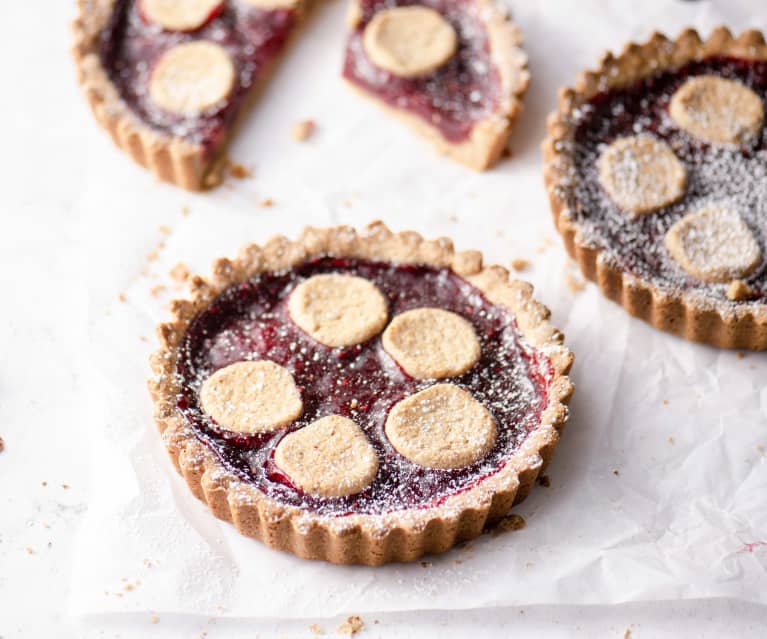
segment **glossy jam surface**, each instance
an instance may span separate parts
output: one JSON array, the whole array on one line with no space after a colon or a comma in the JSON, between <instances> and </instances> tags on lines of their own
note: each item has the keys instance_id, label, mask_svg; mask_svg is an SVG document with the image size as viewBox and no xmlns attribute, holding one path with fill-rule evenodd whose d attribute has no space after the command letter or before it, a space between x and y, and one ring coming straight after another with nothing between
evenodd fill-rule
<instances>
[{"instance_id":1,"label":"glossy jam surface","mask_svg":"<svg viewBox=\"0 0 767 639\"><path fill-rule=\"evenodd\" d=\"M419 3L408 0L360 0L362 15L360 22L350 35L345 56L343 74L346 79L382 100L391 107L411 112L437 128L450 142L459 142L467 140L475 124L493 112L499 101L500 77L491 60L487 29L481 18L479 6L472 0L425 0ZM408 6L414 4L426 6L439 12L455 29L458 36L458 48L456 54L442 67L422 77L405 78L394 75L375 66L366 55L362 42L365 27L379 10L396 6Z\"/></svg>"},{"instance_id":2,"label":"glossy jam surface","mask_svg":"<svg viewBox=\"0 0 767 639\"><path fill-rule=\"evenodd\" d=\"M100 49L102 63L123 100L139 118L157 130L203 146L210 151L215 151L224 140L250 90L261 78L268 66L281 51L296 21L296 12L290 9L263 9L241 2L227 2L200 28L192 32L178 32L166 31L143 16L138 0L117 0L109 25L103 32ZM155 106L149 97L148 88L151 71L163 53L177 44L198 40L212 41L223 46L232 57L237 73L237 82L229 97L205 112L192 116L184 116L167 112Z\"/></svg>"},{"instance_id":3,"label":"glossy jam surface","mask_svg":"<svg viewBox=\"0 0 767 639\"><path fill-rule=\"evenodd\" d=\"M301 265L288 272L264 274L226 291L192 323L183 342L178 367L182 390L178 398L178 408L202 441L209 446L229 469L281 502L334 516L356 513L378 513L437 504L501 469L510 455L540 423L540 416L547 403L552 371L550 359L521 341L512 315L506 309L490 304L476 288L446 269L346 259L324 258ZM433 380L415 380L403 372L382 347L380 335L358 346L334 349L319 344L293 324L287 313L287 297L297 284L311 275L328 272L353 274L373 281L388 299L390 317L413 308L433 306L457 312L472 323L483 347L480 361L464 375L447 381L460 385L488 407L496 419L498 430L496 445L486 458L466 468L445 471L422 468L397 454L383 433L387 414L396 402L437 382ZM331 413L351 418L363 429L379 456L379 472L371 485L359 495L325 500L300 493L273 463L273 449L285 434ZM290 369L301 392L304 405L303 415L286 429L265 435L242 436L224 432L199 408L198 392L203 381L216 370L244 359L269 359Z\"/></svg>"},{"instance_id":4,"label":"glossy jam surface","mask_svg":"<svg viewBox=\"0 0 767 639\"><path fill-rule=\"evenodd\" d=\"M670 118L668 108L672 94L691 76L711 74L740 81L767 101L767 62L741 60L728 58L710 58L646 78L625 89L599 94L573 115L577 126L572 151L576 168L564 193L573 217L585 231L586 239L606 250L624 270L663 288L687 291L726 302L726 284L710 284L686 274L669 255L664 244L664 236L669 227L687 212L715 203L726 205L739 213L755 235L763 253L762 263L746 280L758 294L748 303L759 304L767 301L767 130L763 129L759 136L743 146L706 144L680 129ZM687 192L680 202L650 214L633 217L623 212L611 201L599 183L597 160L604 146L618 138L645 132L667 141L685 167L688 175Z\"/></svg>"}]
</instances>

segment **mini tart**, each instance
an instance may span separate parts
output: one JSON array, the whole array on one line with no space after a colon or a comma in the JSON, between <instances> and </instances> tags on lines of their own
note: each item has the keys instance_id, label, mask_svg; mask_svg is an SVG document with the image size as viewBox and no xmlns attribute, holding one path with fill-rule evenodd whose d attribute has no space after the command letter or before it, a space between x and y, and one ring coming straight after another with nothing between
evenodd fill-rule
<instances>
[{"instance_id":1,"label":"mini tart","mask_svg":"<svg viewBox=\"0 0 767 639\"><path fill-rule=\"evenodd\" d=\"M527 56L521 49L522 36L503 9L492 0L427 0L415 5L404 0L352 0L348 13L349 32L342 76L357 92L373 100L431 142L438 151L476 170L486 170L496 162L505 148L514 122L522 108L522 98L528 86ZM421 20L430 14L433 18L423 27L430 29L430 37L420 38L420 49L414 53L407 46L418 32L419 28L406 29L407 20ZM380 19L390 13L412 11L412 16L394 15L398 19L384 22ZM454 32L454 48L445 34L446 29ZM441 16L442 28L434 24L435 16ZM395 28L402 32L402 41L398 43ZM414 55L418 57L412 65L407 63Z\"/></svg>"},{"instance_id":2,"label":"mini tart","mask_svg":"<svg viewBox=\"0 0 767 639\"><path fill-rule=\"evenodd\" d=\"M232 522L242 534L304 558L373 565L418 559L422 554L444 552L460 541L476 537L527 495L535 480L549 462L568 414L566 405L574 389L566 376L574 358L563 345L563 335L548 323L549 310L533 300L530 284L509 280L507 270L497 266L483 267L480 252L454 252L449 239L425 240L413 232L393 233L378 221L358 232L349 227L307 228L295 242L278 236L263 246L246 245L237 258L216 260L211 279L190 278L191 299L172 302L173 321L158 326L160 349L151 359L154 374L148 382L158 425L173 462L192 490L221 519ZM474 327L484 352L473 368L456 378L412 379L381 346L381 334L353 346L334 348L321 343L292 323L287 299L298 283L322 273L345 273L368 279L387 297L389 319L418 305L439 306L463 315ZM222 430L199 406L198 389L216 370L241 361L267 359L289 370L302 394L302 416L280 430L252 434ZM399 411L395 425L387 418L393 406L418 393L426 411L445 416L435 397L450 396L462 412L436 426L460 446L474 447L466 461L441 458L438 442L413 440L413 430L405 431L408 408ZM404 435L401 454L386 437L384 426ZM478 413L485 422L475 436L471 418ZM325 472L313 475L313 454ZM423 466L406 455L429 461Z\"/></svg>"},{"instance_id":3,"label":"mini tart","mask_svg":"<svg viewBox=\"0 0 767 639\"><path fill-rule=\"evenodd\" d=\"M304 0L223 0L219 2L177 2L153 0L78 0L79 15L74 22L74 54L80 83L95 116L117 146L159 178L189 190L201 190L221 183L224 154L231 136L303 17Z\"/></svg>"},{"instance_id":4,"label":"mini tart","mask_svg":"<svg viewBox=\"0 0 767 639\"><path fill-rule=\"evenodd\" d=\"M693 30L686 30L674 41L657 32L644 44L628 44L619 55L605 54L598 69L581 74L575 87L560 90L558 111L549 117L547 138L543 145L546 182L554 220L570 255L578 262L584 275L598 284L604 294L633 314L658 328L693 341L726 348L767 350L767 180L763 169L767 162L767 133L763 107L767 102L767 46L762 34L751 29L735 37L725 27L719 27L705 41ZM650 210L626 211L606 191L598 173L599 160L617 141L629 136L651 136L682 163L684 178L673 176L684 192ZM744 224L723 221L721 230L696 228L685 236L685 250L698 257L704 249L722 247L709 268L680 253L679 220L691 220L712 207L729 215L738 215ZM725 281L709 276L733 261L734 246L747 246L761 257L744 267L739 279ZM624 183L635 179L630 162L622 166ZM735 229L740 234L729 247L719 241ZM694 245L696 232L702 234L699 249ZM735 93L730 81L739 83Z\"/></svg>"}]
</instances>

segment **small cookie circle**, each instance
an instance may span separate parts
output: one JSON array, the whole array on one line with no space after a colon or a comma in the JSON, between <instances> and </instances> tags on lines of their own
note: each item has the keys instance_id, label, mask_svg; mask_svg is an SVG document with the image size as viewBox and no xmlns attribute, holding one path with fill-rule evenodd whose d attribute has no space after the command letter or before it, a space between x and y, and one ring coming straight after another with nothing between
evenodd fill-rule
<instances>
[{"instance_id":1,"label":"small cookie circle","mask_svg":"<svg viewBox=\"0 0 767 639\"><path fill-rule=\"evenodd\" d=\"M457 47L457 36L454 28L441 14L433 9L422 6L391 7L377 12L365 28L363 36L363 47L367 55L375 65L395 75L403 77L413 77L426 74L440 67L452 57Z\"/></svg>"},{"instance_id":2,"label":"small cookie circle","mask_svg":"<svg viewBox=\"0 0 767 639\"><path fill-rule=\"evenodd\" d=\"M718 144L736 144L741 143L757 135L764 124L764 105L760 97L752 90L740 82L712 75L691 77L674 93L669 105L670 116L678 126L695 137L706 142Z\"/></svg>"},{"instance_id":3,"label":"small cookie circle","mask_svg":"<svg viewBox=\"0 0 767 639\"><path fill-rule=\"evenodd\" d=\"M451 377L463 374L475 365L481 354L481 347L472 324L458 314L438 308L419 308L396 315L382 336L382 343L384 348L410 376L418 379Z\"/></svg>"},{"instance_id":4,"label":"small cookie circle","mask_svg":"<svg viewBox=\"0 0 767 639\"><path fill-rule=\"evenodd\" d=\"M727 208L715 205L711 205L702 209L689 213L673 224L665 235L665 245L671 256L687 273L705 281L717 283L727 282L747 276L757 267L761 260L761 250L752 232L737 213Z\"/></svg>"},{"instance_id":5,"label":"small cookie circle","mask_svg":"<svg viewBox=\"0 0 767 639\"><path fill-rule=\"evenodd\" d=\"M390 412L385 425L385 433L396 450L403 456L419 465L430 468L447 469L459 468L472 464L486 456L492 448L496 439L496 427L494 419L486 407L477 401L466 391L454 385L442 383L425 389L397 403Z\"/></svg>"},{"instance_id":6,"label":"small cookie circle","mask_svg":"<svg viewBox=\"0 0 767 639\"><path fill-rule=\"evenodd\" d=\"M353 420L337 415L332 415L316 420L307 426L285 436L276 447L274 459L277 465L299 489L312 495L328 498L345 496L359 493L373 481L378 469L378 460L375 451L363 432Z\"/></svg>"},{"instance_id":7,"label":"small cookie circle","mask_svg":"<svg viewBox=\"0 0 767 639\"><path fill-rule=\"evenodd\" d=\"M271 361L242 361L218 370L205 380L200 391L201 408L222 427L234 432L249 434L271 432L289 424L301 415L303 406L300 394L292 375L287 369Z\"/></svg>"},{"instance_id":8,"label":"small cookie circle","mask_svg":"<svg viewBox=\"0 0 767 639\"><path fill-rule=\"evenodd\" d=\"M183 115L195 115L215 105L230 95L234 86L236 75L234 65L227 51L219 45L208 41L194 41L177 45L165 52L153 70L149 84L149 94L154 104L167 111Z\"/></svg>"},{"instance_id":9,"label":"small cookie circle","mask_svg":"<svg viewBox=\"0 0 767 639\"><path fill-rule=\"evenodd\" d=\"M678 159L671 148L664 142L648 135L637 135L618 139L609 145L602 153L598 161L599 178L602 185L612 199L621 209L636 214L646 214L669 205L677 201L684 195L687 184L687 174L684 166Z\"/></svg>"},{"instance_id":10,"label":"small cookie circle","mask_svg":"<svg viewBox=\"0 0 767 639\"><path fill-rule=\"evenodd\" d=\"M141 0L141 12L151 21L170 31L193 31L204 25L221 6L223 0Z\"/></svg>"},{"instance_id":11,"label":"small cookie circle","mask_svg":"<svg viewBox=\"0 0 767 639\"><path fill-rule=\"evenodd\" d=\"M364 342L381 332L388 318L388 306L385 297L373 283L362 277L333 273L312 276L298 285L290 295L288 307L291 318L300 328L322 344L332 347L346 347Z\"/></svg>"}]
</instances>

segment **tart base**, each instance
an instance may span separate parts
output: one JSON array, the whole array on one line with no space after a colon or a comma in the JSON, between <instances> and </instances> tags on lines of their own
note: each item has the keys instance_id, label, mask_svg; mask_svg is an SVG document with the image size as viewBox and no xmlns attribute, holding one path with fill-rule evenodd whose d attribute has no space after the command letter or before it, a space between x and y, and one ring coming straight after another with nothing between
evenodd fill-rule
<instances>
[{"instance_id":1,"label":"tart base","mask_svg":"<svg viewBox=\"0 0 767 639\"><path fill-rule=\"evenodd\" d=\"M573 219L562 192L572 160L563 149L573 132L573 126L569 120L569 113L598 93L631 84L663 68L673 68L695 60L715 55L725 55L750 59L767 59L767 46L763 35L755 30L748 30L736 37L725 27L719 27L704 41L694 29L684 30L675 41L656 31L644 44L629 43L617 57L608 52L604 55L598 69L580 74L574 87L560 90L558 111L549 116L548 135L542 146L544 158L544 177L555 225L563 239L567 252L577 262L584 277L596 283L606 297L624 307L630 314L647 322L656 328L692 341L730 349L767 350L767 304L737 306L716 300L702 301L678 290L662 289L618 267L606 251L587 242L580 227Z\"/></svg>"},{"instance_id":2,"label":"tart base","mask_svg":"<svg viewBox=\"0 0 767 639\"><path fill-rule=\"evenodd\" d=\"M487 525L502 519L512 505L525 499L536 479L550 461L568 415L566 405L574 389L567 376L574 357L562 344L563 335L548 323L549 310L532 299L532 286L523 282L509 280L507 270L496 266L482 267L481 254L474 251L455 253L449 240L426 241L413 232L394 233L377 221L358 233L350 227L307 228L295 243L278 236L262 247L251 245L244 248L235 260L222 259L215 262L211 280L193 277L190 282L192 300L176 300L170 305L175 320L157 327L161 347L151 360L154 375L148 385L155 404L155 419L176 469L184 477L194 495L206 503L216 517L232 523L241 534L258 539L271 548L286 551L306 559L320 559L334 563L377 565L398 561L414 561L424 554L444 552L460 541L477 537ZM226 469L210 449L203 445L175 407L178 384L175 374L177 349L190 323L221 291L262 271L285 269L313 257L326 256L388 259L397 263L419 263L449 268L480 289L491 302L510 308L515 315L519 332L528 343L545 354L551 360L552 372L547 401L538 426L508 459L501 469L435 506L376 514L323 515L278 502Z\"/></svg>"}]
</instances>

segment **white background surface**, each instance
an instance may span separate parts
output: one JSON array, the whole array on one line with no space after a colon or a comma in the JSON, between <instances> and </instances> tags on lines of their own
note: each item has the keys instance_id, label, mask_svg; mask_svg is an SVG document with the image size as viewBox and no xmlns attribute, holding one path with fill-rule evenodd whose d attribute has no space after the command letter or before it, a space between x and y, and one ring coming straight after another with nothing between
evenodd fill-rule
<instances>
[{"instance_id":1,"label":"white background surface","mask_svg":"<svg viewBox=\"0 0 767 639\"><path fill-rule=\"evenodd\" d=\"M5 290L0 337L0 432L7 449L0 457L0 636L200 636L306 636L311 621L213 620L208 616L162 614L159 623L151 625L148 611L72 618L70 595L76 544L89 505L110 490L110 472L91 477L90 446L94 394L98 393L86 352L87 334L123 290L138 290L147 255L160 241L159 225L182 228L182 205L210 223L211 234L188 263L204 273L210 257L233 253L242 242L265 239L278 228L291 235L305 223L363 223L380 216L396 228L414 227L429 235L452 234L460 248L478 247L503 264L512 256L532 258L539 297L562 319L571 304L593 304L595 313L619 311L600 301L591 287L574 298L561 283L566 266L550 223L541 185L538 147L546 113L553 108L556 87L571 81L579 68L593 65L600 50L649 33L652 26L674 32L689 22L706 30L726 15L733 26L767 27L767 16L759 2L689 3L669 2L547 2L544 10L519 1L511 4L527 38L534 79L524 114L511 141L516 157L488 175L476 176L431 155L427 147L343 90L337 76L341 49L338 34L343 7L337 0L319 10L275 77L232 152L233 158L256 167L256 176L205 196L192 196L154 182L113 149L92 122L74 85L65 26L73 11L65 2L2 4L0 15L8 30L1 46L5 87L0 116L5 123L0 274ZM489 611L365 614L368 636L459 636L480 632L483 636L534 633L543 636L621 636L629 626L634 636L765 636L767 610L759 605L722 600L675 603L645 603L610 607L544 606L506 607ZM575 460L562 452L589 443L575 405L574 419L551 468L553 487L530 506L566 503L567 478L578 479ZM727 356L658 335L633 320L625 321L632 336L667 342L669 350L713 363L709 378L728 386L719 376ZM293 122L308 117L318 120L318 134L308 145L294 145L289 136ZM766 378L764 354L745 358L751 385ZM765 462L752 451L747 456L764 492ZM589 324L568 327L569 342L575 350ZM127 335L125 349L144 348L134 335ZM256 205L266 196L278 204L266 210ZM329 632L339 624L336 618L318 622ZM626 455L607 464L631 463L631 441ZM350 143L348 133L357 130L365 145ZM684 477L663 476L670 488ZM554 245L539 253L550 236ZM585 408L589 399L575 396ZM577 352L581 364L589 354Z\"/></svg>"}]
</instances>

